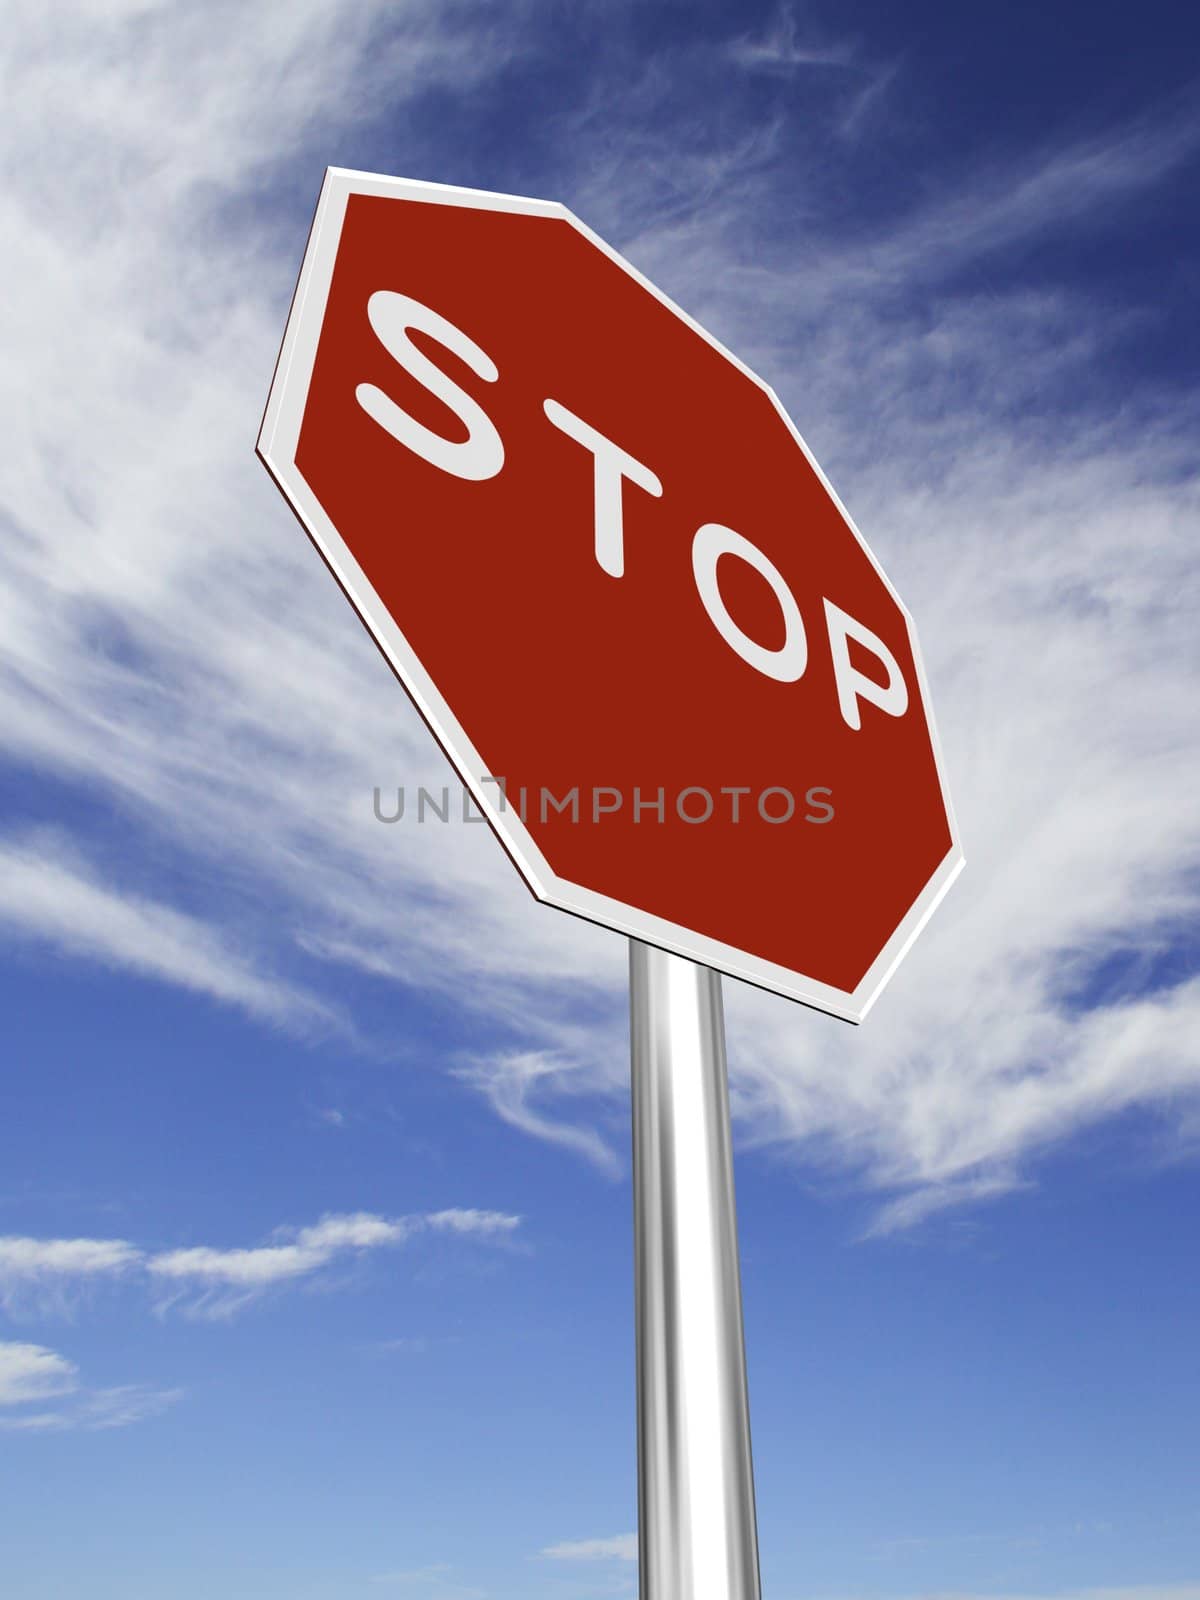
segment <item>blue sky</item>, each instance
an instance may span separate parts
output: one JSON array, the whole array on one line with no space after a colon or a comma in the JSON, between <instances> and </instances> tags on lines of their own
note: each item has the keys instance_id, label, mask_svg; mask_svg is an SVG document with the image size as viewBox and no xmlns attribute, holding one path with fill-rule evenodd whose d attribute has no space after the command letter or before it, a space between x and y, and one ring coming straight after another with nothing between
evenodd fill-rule
<instances>
[{"instance_id":1,"label":"blue sky","mask_svg":"<svg viewBox=\"0 0 1200 1600\"><path fill-rule=\"evenodd\" d=\"M861 1030L726 984L763 1585L769 1600L1098 1595L1153 1600L1200 1598L1200 1510L1196 1498L1200 1085L1196 811L1197 27L1181 5L1096 8L658 4L205 4L18 4L3 44L5 293L0 299L0 960L0 1590L18 1600L590 1599L636 1593L631 1241L623 941L534 904L485 829L383 827L372 818L373 786L446 782L445 764L251 454L291 291L326 163L563 200L774 386L917 618L969 866Z\"/></svg>"}]
</instances>

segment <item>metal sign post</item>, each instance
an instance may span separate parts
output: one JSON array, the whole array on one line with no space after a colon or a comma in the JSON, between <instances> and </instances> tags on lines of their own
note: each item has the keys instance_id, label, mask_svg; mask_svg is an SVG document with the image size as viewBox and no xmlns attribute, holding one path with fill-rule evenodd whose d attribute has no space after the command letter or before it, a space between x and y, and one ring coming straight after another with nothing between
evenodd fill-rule
<instances>
[{"instance_id":1,"label":"metal sign post","mask_svg":"<svg viewBox=\"0 0 1200 1600\"><path fill-rule=\"evenodd\" d=\"M631 1052L636 1300L640 1600L759 1600L760 1589L720 974L707 967L630 939Z\"/></svg>"}]
</instances>

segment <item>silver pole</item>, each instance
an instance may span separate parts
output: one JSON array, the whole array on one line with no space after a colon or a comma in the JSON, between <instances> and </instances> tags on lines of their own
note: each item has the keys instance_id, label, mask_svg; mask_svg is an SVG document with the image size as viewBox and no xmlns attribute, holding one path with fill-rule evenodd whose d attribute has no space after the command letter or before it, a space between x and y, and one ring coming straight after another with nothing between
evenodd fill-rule
<instances>
[{"instance_id":1,"label":"silver pole","mask_svg":"<svg viewBox=\"0 0 1200 1600\"><path fill-rule=\"evenodd\" d=\"M631 1048L638 1400L639 1568L641 1600L760 1600L760 1591L721 987L717 972L630 939Z\"/></svg>"}]
</instances>

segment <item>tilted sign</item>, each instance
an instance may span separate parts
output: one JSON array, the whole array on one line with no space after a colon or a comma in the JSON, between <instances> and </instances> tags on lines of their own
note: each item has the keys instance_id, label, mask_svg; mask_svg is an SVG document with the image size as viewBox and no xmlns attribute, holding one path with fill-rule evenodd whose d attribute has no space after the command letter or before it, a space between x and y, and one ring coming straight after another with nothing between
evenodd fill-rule
<instances>
[{"instance_id":1,"label":"tilted sign","mask_svg":"<svg viewBox=\"0 0 1200 1600\"><path fill-rule=\"evenodd\" d=\"M331 169L324 186L260 436L259 453L535 895L555 906L857 1022L963 864L911 619L771 389L560 204Z\"/></svg>"}]
</instances>

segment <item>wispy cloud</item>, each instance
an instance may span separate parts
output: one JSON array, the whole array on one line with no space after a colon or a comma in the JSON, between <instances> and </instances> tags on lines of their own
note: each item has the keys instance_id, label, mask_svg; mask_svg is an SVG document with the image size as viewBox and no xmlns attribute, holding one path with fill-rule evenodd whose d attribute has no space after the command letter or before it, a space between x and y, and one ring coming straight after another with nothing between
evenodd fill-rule
<instances>
[{"instance_id":1,"label":"wispy cloud","mask_svg":"<svg viewBox=\"0 0 1200 1600\"><path fill-rule=\"evenodd\" d=\"M0 1240L0 1276L10 1281L59 1275L84 1276L122 1271L138 1259L140 1253L126 1241L83 1238L44 1240L18 1236L2 1236Z\"/></svg>"},{"instance_id":2,"label":"wispy cloud","mask_svg":"<svg viewBox=\"0 0 1200 1600\"><path fill-rule=\"evenodd\" d=\"M141 1252L127 1241L83 1238L65 1239L40 1239L18 1236L0 1236L0 1303L10 1315L33 1309L67 1312L79 1291L102 1279L124 1276L141 1262Z\"/></svg>"},{"instance_id":3,"label":"wispy cloud","mask_svg":"<svg viewBox=\"0 0 1200 1600\"><path fill-rule=\"evenodd\" d=\"M468 1208L450 1208L439 1212L426 1214L422 1220L425 1226L435 1231L441 1231L459 1235L480 1235L486 1237L504 1236L512 1233L519 1225L520 1218L514 1215Z\"/></svg>"},{"instance_id":4,"label":"wispy cloud","mask_svg":"<svg viewBox=\"0 0 1200 1600\"><path fill-rule=\"evenodd\" d=\"M309 1278L340 1258L359 1256L376 1249L401 1245L422 1230L488 1238L510 1235L519 1225L519 1217L482 1210L453 1209L436 1213L390 1218L364 1213L325 1216L315 1225L296 1230L278 1229L279 1242L250 1248L220 1249L204 1246L172 1250L147 1258L146 1272L164 1290L158 1306L164 1310L177 1305L195 1317L227 1318L270 1289L292 1281Z\"/></svg>"},{"instance_id":5,"label":"wispy cloud","mask_svg":"<svg viewBox=\"0 0 1200 1600\"><path fill-rule=\"evenodd\" d=\"M995 158L989 170L974 174L969 189L956 189L911 215L904 224L840 257L851 287L868 283L881 288L915 287L924 282L947 278L968 262L980 262L994 252L1017 243L1069 235L1084 236L1114 227L1114 209L1137 199L1193 158L1200 147L1200 127L1190 107L1171 106L1124 124L1014 157Z\"/></svg>"},{"instance_id":6,"label":"wispy cloud","mask_svg":"<svg viewBox=\"0 0 1200 1600\"><path fill-rule=\"evenodd\" d=\"M845 66L853 57L853 48L845 43L835 45L821 44L804 38L794 10L784 5L766 29L756 34L746 34L733 39L726 47L727 57L737 65L750 70L789 75L800 69L815 67Z\"/></svg>"},{"instance_id":7,"label":"wispy cloud","mask_svg":"<svg viewBox=\"0 0 1200 1600\"><path fill-rule=\"evenodd\" d=\"M180 1389L164 1390L141 1384L89 1390L81 1386L77 1365L44 1346L0 1340L0 1432L47 1432L80 1429L91 1431L123 1427L160 1413L180 1397Z\"/></svg>"},{"instance_id":8,"label":"wispy cloud","mask_svg":"<svg viewBox=\"0 0 1200 1600\"><path fill-rule=\"evenodd\" d=\"M13 1313L34 1307L43 1314L70 1309L81 1289L103 1277L135 1277L155 1290L160 1311L175 1306L199 1317L227 1317L271 1289L314 1276L336 1261L403 1244L421 1232L494 1242L510 1238L520 1226L520 1216L476 1208L449 1208L434 1212L388 1219L371 1213L328 1214L308 1227L278 1229L272 1242L245 1248L217 1248L203 1245L156 1252L145 1251L125 1241L0 1237L0 1304Z\"/></svg>"},{"instance_id":9,"label":"wispy cloud","mask_svg":"<svg viewBox=\"0 0 1200 1600\"><path fill-rule=\"evenodd\" d=\"M622 1170L620 1162L605 1140L594 1129L552 1118L530 1104L539 1086L562 1089L564 1077L564 1058L549 1053L524 1051L481 1058L468 1066L456 1069L457 1076L483 1092L494 1110L504 1121L526 1133L577 1152L609 1176L619 1176Z\"/></svg>"},{"instance_id":10,"label":"wispy cloud","mask_svg":"<svg viewBox=\"0 0 1200 1600\"><path fill-rule=\"evenodd\" d=\"M988 1175L920 1186L879 1207L865 1233L865 1237L880 1237L912 1227L941 1211L964 1205L1002 1197L1016 1189L1028 1187L1028 1183L1011 1173L997 1172Z\"/></svg>"},{"instance_id":11,"label":"wispy cloud","mask_svg":"<svg viewBox=\"0 0 1200 1600\"><path fill-rule=\"evenodd\" d=\"M77 1369L74 1364L44 1347L28 1343L0 1342L0 1405L21 1404L58 1395L73 1389L77 1382Z\"/></svg>"},{"instance_id":12,"label":"wispy cloud","mask_svg":"<svg viewBox=\"0 0 1200 1600\"><path fill-rule=\"evenodd\" d=\"M25 1411L10 1415L0 1414L0 1431L48 1433L78 1430L101 1431L129 1426L161 1414L183 1397L183 1389L158 1389L145 1385L125 1385L112 1388L82 1391L50 1410Z\"/></svg>"},{"instance_id":13,"label":"wispy cloud","mask_svg":"<svg viewBox=\"0 0 1200 1600\"><path fill-rule=\"evenodd\" d=\"M262 975L218 930L165 904L102 882L61 837L43 833L14 840L0 840L0 925L30 941L45 942L64 954L89 958L123 970L169 982L235 1006L266 1021L295 1023L333 1016L328 1007L292 987Z\"/></svg>"},{"instance_id":14,"label":"wispy cloud","mask_svg":"<svg viewBox=\"0 0 1200 1600\"><path fill-rule=\"evenodd\" d=\"M629 1533L610 1537L560 1543L544 1548L539 1554L546 1558L571 1561L617 1560L635 1562L638 1557L638 1542L636 1533Z\"/></svg>"},{"instance_id":15,"label":"wispy cloud","mask_svg":"<svg viewBox=\"0 0 1200 1600\"><path fill-rule=\"evenodd\" d=\"M324 1266L339 1253L371 1249L381 1245L399 1243L409 1236L412 1227L406 1220L390 1221L364 1213L351 1216L326 1217L314 1226L298 1230L293 1242L252 1248L222 1250L205 1247L184 1248L154 1256L146 1263L149 1273L158 1278L252 1290L261 1289L287 1279L308 1275Z\"/></svg>"}]
</instances>

